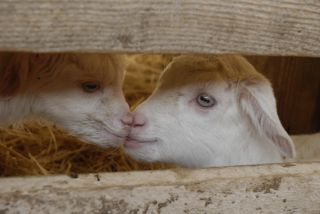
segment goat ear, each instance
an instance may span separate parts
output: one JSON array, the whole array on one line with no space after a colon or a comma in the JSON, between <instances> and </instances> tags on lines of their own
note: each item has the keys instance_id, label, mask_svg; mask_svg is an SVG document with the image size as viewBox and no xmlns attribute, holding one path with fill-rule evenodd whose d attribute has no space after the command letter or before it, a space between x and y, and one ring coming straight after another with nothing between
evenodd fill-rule
<instances>
[{"instance_id":1,"label":"goat ear","mask_svg":"<svg viewBox=\"0 0 320 214\"><path fill-rule=\"evenodd\" d=\"M19 92L22 87L23 87L26 80L28 78L29 68L28 58L27 58L26 54L2 53L4 54L0 54L0 64L1 62L0 71L0 96L7 97L13 96L14 95Z\"/></svg>"},{"instance_id":2,"label":"goat ear","mask_svg":"<svg viewBox=\"0 0 320 214\"><path fill-rule=\"evenodd\" d=\"M291 139L283 127L278 116L277 111L275 98L273 92L271 85L267 79L263 78L259 78L255 80L247 80L242 82L240 90L240 105L242 109L249 117L252 123L257 130L260 135L265 136L278 147L282 154L287 157L291 158L295 157L295 148L293 143Z\"/></svg>"}]
</instances>

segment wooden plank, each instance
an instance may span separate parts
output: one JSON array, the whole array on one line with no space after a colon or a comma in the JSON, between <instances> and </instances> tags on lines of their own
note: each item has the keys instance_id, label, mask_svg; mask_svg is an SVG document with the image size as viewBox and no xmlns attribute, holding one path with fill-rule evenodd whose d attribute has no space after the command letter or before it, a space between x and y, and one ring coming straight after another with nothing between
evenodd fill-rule
<instances>
[{"instance_id":1,"label":"wooden plank","mask_svg":"<svg viewBox=\"0 0 320 214\"><path fill-rule=\"evenodd\" d=\"M216 53L237 53L252 54L320 56L320 0L275 0L267 1L245 0L217 0L213 1L205 0L180 0L176 1L140 0L127 0L121 1L111 0L0 0L0 50L48 52L52 51L135 52L162 52L175 53L179 52Z\"/></svg>"},{"instance_id":2,"label":"wooden plank","mask_svg":"<svg viewBox=\"0 0 320 214\"><path fill-rule=\"evenodd\" d=\"M320 213L320 163L301 163L299 164L281 164L235 167L189 170L178 169L169 171L154 171L119 173L108 173L97 175L81 175L77 178L72 178L65 176L13 178L0 179L0 213L129 213L266 213Z\"/></svg>"},{"instance_id":3,"label":"wooden plank","mask_svg":"<svg viewBox=\"0 0 320 214\"><path fill-rule=\"evenodd\" d=\"M282 123L289 134L293 134L312 133L320 131L320 58L298 57L275 57L253 56L248 57L248 59L258 71L264 74L272 83L277 101L277 105L278 113Z\"/></svg>"}]
</instances>

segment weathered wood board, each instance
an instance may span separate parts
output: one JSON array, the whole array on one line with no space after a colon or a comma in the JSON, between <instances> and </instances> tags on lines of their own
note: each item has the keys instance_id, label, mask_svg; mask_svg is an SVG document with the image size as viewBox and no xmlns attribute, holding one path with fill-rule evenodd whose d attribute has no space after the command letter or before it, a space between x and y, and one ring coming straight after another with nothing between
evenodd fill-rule
<instances>
[{"instance_id":1,"label":"weathered wood board","mask_svg":"<svg viewBox=\"0 0 320 214\"><path fill-rule=\"evenodd\" d=\"M49 52L57 51L132 52L162 52L233 53L279 55L291 55L320 56L320 0L275 0L267 1L245 0L232 0L228 1L220 0L211 1L207 0L179 0L175 1L141 0L127 0L121 1L110 0L0 0L0 50Z\"/></svg>"},{"instance_id":2,"label":"weathered wood board","mask_svg":"<svg viewBox=\"0 0 320 214\"><path fill-rule=\"evenodd\" d=\"M81 175L77 178L72 178L65 176L13 178L0 179L0 213L142 213L278 213L320 213L320 163L301 163L299 164L279 164L255 166L232 167L192 170L179 169L168 171L153 171L122 173L108 173L97 175Z\"/></svg>"}]
</instances>

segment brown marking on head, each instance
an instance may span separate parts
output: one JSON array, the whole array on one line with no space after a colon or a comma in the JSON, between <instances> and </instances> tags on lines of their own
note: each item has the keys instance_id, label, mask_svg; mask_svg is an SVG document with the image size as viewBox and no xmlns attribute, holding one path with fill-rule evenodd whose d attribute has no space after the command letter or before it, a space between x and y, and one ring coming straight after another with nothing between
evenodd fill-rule
<instances>
[{"instance_id":1,"label":"brown marking on head","mask_svg":"<svg viewBox=\"0 0 320 214\"><path fill-rule=\"evenodd\" d=\"M244 57L235 55L181 55L181 56L174 58L170 64L169 64L160 78L159 85L161 88L174 87L185 85L195 82L217 80L223 80L228 83L237 85L241 83L248 84L257 84L263 82L269 82L263 75L256 71L256 70Z\"/></svg>"},{"instance_id":2,"label":"brown marking on head","mask_svg":"<svg viewBox=\"0 0 320 214\"><path fill-rule=\"evenodd\" d=\"M39 87L51 84L60 77L66 79L70 76L75 75L75 72L78 72L79 76L84 79L98 79L104 82L108 82L113 83L117 78L120 82L123 78L122 72L118 72L125 69L124 61L122 56L114 54L87 54L83 53L79 54L69 53L44 53L40 54L30 53L7 53L5 54L0 54L0 96L5 97L11 97L22 92L25 92L29 90L38 90ZM115 75L118 73L112 72L108 72L116 70L120 75Z\"/></svg>"}]
</instances>

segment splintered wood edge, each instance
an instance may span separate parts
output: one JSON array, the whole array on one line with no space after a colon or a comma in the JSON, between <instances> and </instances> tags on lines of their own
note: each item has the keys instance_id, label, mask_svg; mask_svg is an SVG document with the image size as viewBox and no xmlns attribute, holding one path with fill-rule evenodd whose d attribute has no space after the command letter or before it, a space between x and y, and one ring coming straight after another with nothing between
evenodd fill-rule
<instances>
[{"instance_id":1,"label":"splintered wood edge","mask_svg":"<svg viewBox=\"0 0 320 214\"><path fill-rule=\"evenodd\" d=\"M185 169L179 168L168 170L137 171L127 172L88 174L80 174L75 178L66 175L44 176L35 176L0 178L0 194L20 189L29 190L41 189L49 184L54 185L59 189L70 188L92 188L104 186L105 187L131 187L145 185L157 186L158 185L168 185L187 184L217 179L236 179L266 176L291 176L313 174L320 174L320 162L315 162L311 163L293 163L273 164L250 166L240 166L202 169Z\"/></svg>"},{"instance_id":2,"label":"splintered wood edge","mask_svg":"<svg viewBox=\"0 0 320 214\"><path fill-rule=\"evenodd\" d=\"M69 213L73 212L86 213L113 212L120 213L182 213L187 211L190 213L211 212L214 207L215 212L232 213L239 212L239 209L245 209L246 213L265 212L290 213L293 209L298 213L315 212L320 210L319 200L320 196L320 163L294 163L216 168L189 170L191 169L181 169L154 171L107 173L80 175L75 178L67 176L27 177L5 178L0 179L0 211L5 211L9 213L14 213L22 210L27 213L47 212L52 213Z\"/></svg>"},{"instance_id":3,"label":"splintered wood edge","mask_svg":"<svg viewBox=\"0 0 320 214\"><path fill-rule=\"evenodd\" d=\"M253 0L232 1L216 0L218 1L200 0L170 1L144 0L121 1L111 0L79 0L75 1L63 0L1 0L0 5L0 50L7 51L60 52L66 51L89 52L112 52L177 53L239 53L244 54L320 56L320 3L316 1L308 3L302 0L257 1Z\"/></svg>"}]
</instances>

